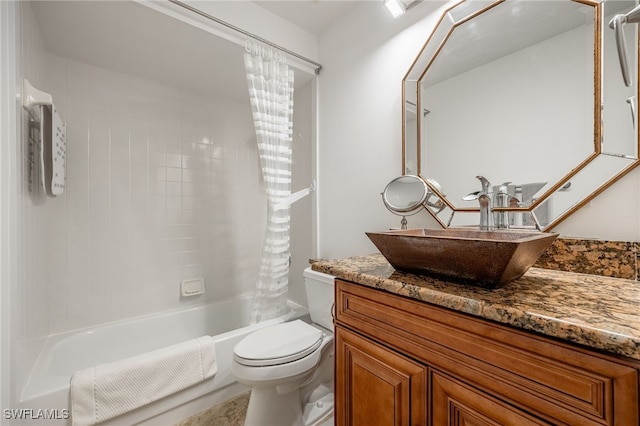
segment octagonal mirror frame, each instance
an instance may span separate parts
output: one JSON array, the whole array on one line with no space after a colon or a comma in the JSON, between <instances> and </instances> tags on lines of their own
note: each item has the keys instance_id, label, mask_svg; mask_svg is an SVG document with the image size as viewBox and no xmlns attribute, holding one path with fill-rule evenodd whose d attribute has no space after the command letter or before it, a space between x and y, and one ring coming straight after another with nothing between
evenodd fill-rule
<instances>
[{"instance_id":1,"label":"octagonal mirror frame","mask_svg":"<svg viewBox=\"0 0 640 426\"><path fill-rule=\"evenodd\" d=\"M635 138L634 155L622 155L603 151L603 119L602 78L603 32L609 29L603 21L604 4L607 0L598 1L586 0L565 0L592 7L594 11L594 47L593 51L594 77L594 107L593 152L557 181L549 183L543 192L528 206L496 208L494 210L517 212L530 215L532 227L546 231L556 226L634 168L640 164L637 154L640 150L639 123L637 115L633 116L634 134ZM454 31L466 23L479 18L485 12L505 2L514 2L520 0L463 0L445 11L403 80L403 135L402 152L403 174L417 174L425 181L431 193L439 198L439 209L426 208L443 228L450 227L458 213L479 213L479 207L462 207L451 201L442 190L442 181L439 185L422 165L421 144L423 118L430 114L423 105L421 85L434 61L442 50ZM541 208L553 196L569 189L575 191L566 208L541 223L539 219ZM638 50L638 36L631 38L636 45L634 52ZM591 183L593 175L600 175L596 183ZM638 86L636 82L635 100L639 99ZM410 117L415 117L415 124L409 124ZM633 75L637 83L640 72Z\"/></svg>"}]
</instances>

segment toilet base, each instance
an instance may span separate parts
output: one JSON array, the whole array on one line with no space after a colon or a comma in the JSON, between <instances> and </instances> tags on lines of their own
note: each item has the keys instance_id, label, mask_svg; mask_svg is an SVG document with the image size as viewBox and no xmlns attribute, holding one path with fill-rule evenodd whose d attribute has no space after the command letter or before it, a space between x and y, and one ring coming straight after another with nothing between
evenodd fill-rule
<instances>
[{"instance_id":1,"label":"toilet base","mask_svg":"<svg viewBox=\"0 0 640 426\"><path fill-rule=\"evenodd\" d=\"M313 402L308 402L305 407L302 417L303 417L302 423L306 426L313 426L325 424L329 424L327 419L332 418L334 410L334 394L331 392Z\"/></svg>"},{"instance_id":2,"label":"toilet base","mask_svg":"<svg viewBox=\"0 0 640 426\"><path fill-rule=\"evenodd\" d=\"M251 392L249 403L245 420L245 426L304 426L302 420L302 408L300 402L300 390L294 390L283 394L279 394L275 387L254 387Z\"/></svg>"},{"instance_id":3,"label":"toilet base","mask_svg":"<svg viewBox=\"0 0 640 426\"><path fill-rule=\"evenodd\" d=\"M278 393L275 387L264 387L260 388L253 388L251 394L244 425L249 426L312 426L321 424L333 414L334 400L333 392L328 392L316 400L307 402L303 411L301 401L301 390L296 390L282 394Z\"/></svg>"}]
</instances>

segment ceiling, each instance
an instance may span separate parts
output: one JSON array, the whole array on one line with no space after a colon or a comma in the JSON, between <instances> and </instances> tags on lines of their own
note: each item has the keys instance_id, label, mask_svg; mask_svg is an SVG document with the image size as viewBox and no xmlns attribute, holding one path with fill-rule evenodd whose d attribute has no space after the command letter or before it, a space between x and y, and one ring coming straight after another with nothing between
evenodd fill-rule
<instances>
[{"instance_id":1,"label":"ceiling","mask_svg":"<svg viewBox=\"0 0 640 426\"><path fill-rule=\"evenodd\" d=\"M49 0L30 2L40 32L47 51L56 55L124 73L131 74L162 82L191 93L205 93L210 96L221 97L240 102L248 102L243 56L243 47L168 16L134 1L56 1ZM257 0L253 2L271 13L276 14L315 35L319 35L339 18L357 6L357 1L325 0L272 1ZM294 69L297 88L309 81L314 76Z\"/></svg>"},{"instance_id":2,"label":"ceiling","mask_svg":"<svg viewBox=\"0 0 640 426\"><path fill-rule=\"evenodd\" d=\"M287 1L253 0L257 5L281 17L299 27L317 36L321 34L335 22L352 11L358 4L364 1L374 1L372 0L291 0Z\"/></svg>"}]
</instances>

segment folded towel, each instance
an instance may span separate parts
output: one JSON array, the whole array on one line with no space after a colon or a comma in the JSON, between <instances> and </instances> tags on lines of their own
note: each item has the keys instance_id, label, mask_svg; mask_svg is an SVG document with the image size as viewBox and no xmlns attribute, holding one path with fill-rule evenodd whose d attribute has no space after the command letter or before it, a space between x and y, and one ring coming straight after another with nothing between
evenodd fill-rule
<instances>
[{"instance_id":1,"label":"folded towel","mask_svg":"<svg viewBox=\"0 0 640 426\"><path fill-rule=\"evenodd\" d=\"M189 341L111 363L104 364L78 371L71 378L70 394L72 425L77 426L92 425L120 415L167 396L212 377L217 371L217 364L215 359L214 340L208 335Z\"/></svg>"}]
</instances>

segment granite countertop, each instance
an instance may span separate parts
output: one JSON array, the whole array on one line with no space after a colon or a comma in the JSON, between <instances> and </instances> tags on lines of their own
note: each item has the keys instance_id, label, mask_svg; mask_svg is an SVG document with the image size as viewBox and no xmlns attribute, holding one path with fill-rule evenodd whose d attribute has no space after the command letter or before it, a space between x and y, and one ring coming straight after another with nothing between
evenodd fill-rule
<instances>
[{"instance_id":1,"label":"granite countertop","mask_svg":"<svg viewBox=\"0 0 640 426\"><path fill-rule=\"evenodd\" d=\"M535 268L531 268L523 277L500 288L489 290L430 277L396 271L380 253L341 259L312 261L312 269L363 285L517 327L616 354L640 360L640 283L633 280L622 279Z\"/></svg>"}]
</instances>

